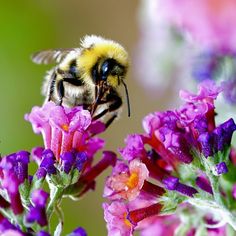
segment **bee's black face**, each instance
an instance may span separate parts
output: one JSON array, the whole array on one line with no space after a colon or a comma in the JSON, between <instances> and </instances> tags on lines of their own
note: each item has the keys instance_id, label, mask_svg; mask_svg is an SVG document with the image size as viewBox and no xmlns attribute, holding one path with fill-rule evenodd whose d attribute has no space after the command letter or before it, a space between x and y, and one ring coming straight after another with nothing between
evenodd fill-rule
<instances>
[{"instance_id":1,"label":"bee's black face","mask_svg":"<svg viewBox=\"0 0 236 236\"><path fill-rule=\"evenodd\" d=\"M106 81L108 76L110 75L119 77L124 76L125 72L124 66L120 65L115 59L110 59L112 58L105 60L101 66L100 72L101 76L101 80Z\"/></svg>"}]
</instances>

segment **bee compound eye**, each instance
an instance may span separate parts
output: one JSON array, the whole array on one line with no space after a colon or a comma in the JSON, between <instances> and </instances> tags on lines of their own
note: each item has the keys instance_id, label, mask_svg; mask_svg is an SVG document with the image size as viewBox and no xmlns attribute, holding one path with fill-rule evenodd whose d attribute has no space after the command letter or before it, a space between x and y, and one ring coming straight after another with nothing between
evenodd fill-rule
<instances>
[{"instance_id":1,"label":"bee compound eye","mask_svg":"<svg viewBox=\"0 0 236 236\"><path fill-rule=\"evenodd\" d=\"M110 62L106 61L102 64L101 68L101 72L102 76L104 76L108 75L109 71L109 63Z\"/></svg>"},{"instance_id":2,"label":"bee compound eye","mask_svg":"<svg viewBox=\"0 0 236 236\"><path fill-rule=\"evenodd\" d=\"M105 60L102 65L101 68L101 78L102 80L106 80L109 74L116 75L117 75L117 71L116 68L118 65L117 61L114 59L110 58L106 60Z\"/></svg>"},{"instance_id":3,"label":"bee compound eye","mask_svg":"<svg viewBox=\"0 0 236 236\"><path fill-rule=\"evenodd\" d=\"M69 72L70 74L75 75L77 72L77 68L76 61L72 61L69 68Z\"/></svg>"}]
</instances>

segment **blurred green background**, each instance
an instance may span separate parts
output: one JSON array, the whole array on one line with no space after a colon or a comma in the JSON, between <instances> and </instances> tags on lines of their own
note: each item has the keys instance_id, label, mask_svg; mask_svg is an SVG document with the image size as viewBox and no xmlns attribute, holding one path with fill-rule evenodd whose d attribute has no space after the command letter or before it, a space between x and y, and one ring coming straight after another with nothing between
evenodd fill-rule
<instances>
[{"instance_id":1,"label":"blurred green background","mask_svg":"<svg viewBox=\"0 0 236 236\"><path fill-rule=\"evenodd\" d=\"M136 82L132 68L132 59L139 36L137 21L137 12L139 5L138 1L116 0L69 0L65 1L55 0L43 0L37 1L24 0L20 1L2 1L0 9L0 69L1 73L0 96L1 111L0 120L0 151L2 155L22 149L30 150L34 146L42 145L42 138L34 134L30 124L24 121L24 114L30 111L33 105L41 105L43 100L40 90L44 74L51 66L40 66L33 64L30 60L30 54L41 49L71 47L78 47L80 38L87 34L97 34L118 41L127 49L131 58L131 67L127 80L131 103L131 118L127 118L127 109L125 105L121 119L113 124L103 136L107 141L106 149L116 150L124 145L124 139L128 133L136 133L142 130L141 121L144 115L155 110L164 108L164 103L147 97L140 85ZM109 173L105 174L99 178L96 192L91 192L79 202L73 202L67 198L63 202L63 208L65 212L65 229L63 236L78 226L85 227L89 235L107 235L101 206L102 200L102 190L105 176Z\"/></svg>"}]
</instances>

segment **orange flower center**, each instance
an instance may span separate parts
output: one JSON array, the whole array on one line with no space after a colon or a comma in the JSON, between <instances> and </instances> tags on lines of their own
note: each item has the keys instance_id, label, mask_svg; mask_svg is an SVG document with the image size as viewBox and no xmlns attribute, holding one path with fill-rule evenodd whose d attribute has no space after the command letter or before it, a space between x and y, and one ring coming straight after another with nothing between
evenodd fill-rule
<instances>
[{"instance_id":1,"label":"orange flower center","mask_svg":"<svg viewBox=\"0 0 236 236\"><path fill-rule=\"evenodd\" d=\"M126 226L131 227L132 227L132 226L131 222L127 219L127 214L125 211L124 216L124 222Z\"/></svg>"},{"instance_id":2,"label":"orange flower center","mask_svg":"<svg viewBox=\"0 0 236 236\"><path fill-rule=\"evenodd\" d=\"M131 189L136 187L138 184L138 179L139 181L138 174L134 172L135 173L132 173L126 183L127 187Z\"/></svg>"},{"instance_id":3,"label":"orange flower center","mask_svg":"<svg viewBox=\"0 0 236 236\"><path fill-rule=\"evenodd\" d=\"M69 130L69 126L67 124L63 124L61 127L64 131L68 132Z\"/></svg>"}]
</instances>

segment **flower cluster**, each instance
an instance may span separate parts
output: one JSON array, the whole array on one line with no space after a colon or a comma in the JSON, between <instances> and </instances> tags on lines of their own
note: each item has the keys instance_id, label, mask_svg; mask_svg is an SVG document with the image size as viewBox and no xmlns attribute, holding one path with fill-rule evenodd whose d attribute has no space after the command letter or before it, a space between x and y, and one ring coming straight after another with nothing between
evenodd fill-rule
<instances>
[{"instance_id":1,"label":"flower cluster","mask_svg":"<svg viewBox=\"0 0 236 236\"><path fill-rule=\"evenodd\" d=\"M232 118L217 126L215 122L215 110L214 101L222 90L210 80L199 85L198 95L185 91L180 91L180 97L186 102L179 109L152 113L145 117L143 121L144 134L136 134L130 135L125 139L126 147L119 150L122 157L117 163L111 174L107 179L103 195L112 203L104 203L103 207L109 235L132 235L135 230L141 230L142 235L161 235L164 231L171 235L175 232L182 230L188 235L193 235L203 229L207 234L211 232L221 232L215 235L225 235L226 226L222 228L227 223L235 229L234 216L231 212L232 203L225 203L226 197L232 198L232 182L229 190L220 185L220 181L226 179L228 170L232 176L235 167L229 157L229 152L233 133L236 127ZM187 219L177 218L173 213L177 210L180 216L185 214ZM225 219L221 217L224 212ZM217 223L224 221L223 225ZM218 207L218 211L213 210Z\"/></svg>"},{"instance_id":2,"label":"flower cluster","mask_svg":"<svg viewBox=\"0 0 236 236\"><path fill-rule=\"evenodd\" d=\"M43 150L40 165L34 176L29 175L28 171L30 162L30 153L26 151L21 151L2 157L0 164L1 191L0 202L1 213L0 214L0 231L1 235L17 235L21 236L26 235L49 236L48 225L50 218L50 212L52 204L52 198L47 205L49 194L42 188L46 176L50 176L52 173L51 169L54 169L56 175L57 167L51 164L51 168L41 167L44 160L50 156L56 160L51 151L41 148L33 149L32 158L35 158L35 152L39 156L39 151ZM70 235L79 236L83 234L75 233Z\"/></svg>"},{"instance_id":3,"label":"flower cluster","mask_svg":"<svg viewBox=\"0 0 236 236\"><path fill-rule=\"evenodd\" d=\"M170 20L184 31L188 33L188 37L190 37L198 43L205 47L216 50L225 51L231 51L236 49L234 44L236 37L236 33L234 25L236 21L236 17L234 13L236 9L236 4L234 0L201 0L197 1L191 0L182 0L177 3L176 1L172 0L168 0L166 1L162 1L163 6L162 9Z\"/></svg>"},{"instance_id":4,"label":"flower cluster","mask_svg":"<svg viewBox=\"0 0 236 236\"><path fill-rule=\"evenodd\" d=\"M55 235L61 235L63 227L63 215L60 211L60 204L63 197L68 196L75 200L80 198L88 191L95 188L96 181L96 177L111 165L115 166L116 160L116 155L110 151L103 151L102 157L98 162L94 164L94 155L104 147L105 141L95 136L105 130L105 125L99 121L93 121L89 112L80 107L70 108L66 108L50 102L40 107L34 107L31 112L24 117L31 122L35 132L43 135L44 147L34 147L31 152L21 151L2 157L0 163L0 177L1 181L0 202L0 235L7 235L29 235L44 236L51 235L53 229L50 228L50 220L55 210L59 217L59 223L55 231ZM83 228L79 227L68 236L86 236L86 232ZM29 173L29 165L34 165L35 162L38 167L32 176ZM48 183L49 193L44 190L46 181Z\"/></svg>"}]
</instances>

